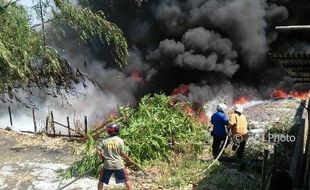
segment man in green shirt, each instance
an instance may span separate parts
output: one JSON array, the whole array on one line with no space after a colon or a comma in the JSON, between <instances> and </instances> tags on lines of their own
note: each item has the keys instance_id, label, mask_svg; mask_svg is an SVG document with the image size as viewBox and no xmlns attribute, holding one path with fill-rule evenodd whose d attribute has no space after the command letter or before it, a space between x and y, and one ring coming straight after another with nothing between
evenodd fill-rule
<instances>
[{"instance_id":1,"label":"man in green shirt","mask_svg":"<svg viewBox=\"0 0 310 190\"><path fill-rule=\"evenodd\" d=\"M117 136L119 134L120 126L117 124L109 124L106 128L109 135L107 138L99 141L97 147L97 153L104 162L103 168L98 184L98 190L103 190L103 183L108 184L110 179L113 174L117 183L125 183L127 190L131 190L131 186L126 169L125 170L124 159L128 163L133 163L133 161L125 154L124 149L124 142L121 138Z\"/></svg>"}]
</instances>

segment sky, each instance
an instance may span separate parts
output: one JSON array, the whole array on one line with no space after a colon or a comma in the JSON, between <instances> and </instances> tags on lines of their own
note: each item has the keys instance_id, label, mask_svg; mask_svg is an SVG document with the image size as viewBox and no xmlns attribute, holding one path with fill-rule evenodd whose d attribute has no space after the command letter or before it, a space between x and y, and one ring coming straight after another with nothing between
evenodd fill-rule
<instances>
[{"instance_id":1,"label":"sky","mask_svg":"<svg viewBox=\"0 0 310 190\"><path fill-rule=\"evenodd\" d=\"M28 9L29 14L31 17L30 23L32 24L36 24L38 22L35 16L35 12L32 8L32 5L33 7L35 3L34 1L36 0L19 0L18 3L23 5L24 6Z\"/></svg>"}]
</instances>

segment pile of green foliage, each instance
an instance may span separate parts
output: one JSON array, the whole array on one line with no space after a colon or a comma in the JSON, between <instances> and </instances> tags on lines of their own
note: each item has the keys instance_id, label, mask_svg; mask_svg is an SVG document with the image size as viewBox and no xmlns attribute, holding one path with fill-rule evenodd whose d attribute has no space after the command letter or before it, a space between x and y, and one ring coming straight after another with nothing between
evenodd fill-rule
<instances>
[{"instance_id":1,"label":"pile of green foliage","mask_svg":"<svg viewBox=\"0 0 310 190\"><path fill-rule=\"evenodd\" d=\"M203 150L203 143L205 140L203 126L185 113L182 109L181 103L172 104L169 96L155 94L154 96L148 95L141 99L140 103L136 108L122 107L119 110L119 117L115 119L123 126L121 132L120 136L124 139L125 143L126 151L132 159L141 164L146 164L150 161L158 160L168 162L173 158L174 154L180 153L182 154L189 153L194 156ZM95 154L95 141L92 135L93 131L89 131L89 141L86 143L87 147L82 155L83 159L75 163L64 173L65 177L69 177L82 174L86 171L93 167L96 167L96 172L99 172L100 159L99 161ZM103 137L107 134L102 134L101 137Z\"/></svg>"},{"instance_id":2,"label":"pile of green foliage","mask_svg":"<svg viewBox=\"0 0 310 190\"><path fill-rule=\"evenodd\" d=\"M172 104L169 96L155 94L154 96L148 95L141 99L139 105L136 109L124 108L120 108L120 117L124 119L118 122L125 127L122 131L121 136L124 139L127 146L127 151L130 156L140 162L156 159L160 159L164 158L170 160L173 150L177 150L182 152L187 151L194 153L198 153L202 150L203 132L202 125L196 121L187 114L182 109L181 103Z\"/></svg>"}]
</instances>

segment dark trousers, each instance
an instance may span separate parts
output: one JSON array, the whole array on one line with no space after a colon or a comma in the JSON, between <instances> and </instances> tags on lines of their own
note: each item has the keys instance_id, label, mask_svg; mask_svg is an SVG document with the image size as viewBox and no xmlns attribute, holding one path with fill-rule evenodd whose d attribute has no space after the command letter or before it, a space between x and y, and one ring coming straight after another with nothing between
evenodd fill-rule
<instances>
[{"instance_id":1,"label":"dark trousers","mask_svg":"<svg viewBox=\"0 0 310 190\"><path fill-rule=\"evenodd\" d=\"M243 158L244 148L245 150L246 141L243 141L239 143L239 146L237 150L237 156L240 160L241 159Z\"/></svg>"},{"instance_id":2,"label":"dark trousers","mask_svg":"<svg viewBox=\"0 0 310 190\"><path fill-rule=\"evenodd\" d=\"M214 158L216 158L222 149L223 148L226 137L227 136L216 136L214 135L213 137L212 152ZM225 148L226 148L229 143L229 141L228 141Z\"/></svg>"}]
</instances>

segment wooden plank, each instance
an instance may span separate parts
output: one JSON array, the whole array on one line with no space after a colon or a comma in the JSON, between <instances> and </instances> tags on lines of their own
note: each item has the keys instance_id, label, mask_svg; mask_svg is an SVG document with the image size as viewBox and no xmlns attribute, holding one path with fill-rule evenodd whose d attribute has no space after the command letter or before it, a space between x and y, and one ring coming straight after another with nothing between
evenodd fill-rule
<instances>
[{"instance_id":1,"label":"wooden plank","mask_svg":"<svg viewBox=\"0 0 310 190\"><path fill-rule=\"evenodd\" d=\"M81 138L85 139L84 136L78 135L70 135L72 136L61 134L61 131L60 133L59 131L60 134L46 134L47 136L52 137L68 137ZM23 133L38 134L42 134L40 133L36 133L32 131L20 131Z\"/></svg>"},{"instance_id":2,"label":"wooden plank","mask_svg":"<svg viewBox=\"0 0 310 190\"><path fill-rule=\"evenodd\" d=\"M69 127L56 121L53 121L53 123L65 128L69 130L78 134L79 135L86 137L86 136L75 129L74 129L70 127L70 129L68 128Z\"/></svg>"},{"instance_id":3,"label":"wooden plank","mask_svg":"<svg viewBox=\"0 0 310 190\"><path fill-rule=\"evenodd\" d=\"M293 82L297 84L298 83L310 83L310 80L294 80Z\"/></svg>"},{"instance_id":4,"label":"wooden plank","mask_svg":"<svg viewBox=\"0 0 310 190\"><path fill-rule=\"evenodd\" d=\"M47 134L47 136L52 137L68 137L81 138L85 138L83 136L79 135L70 135L72 136L61 134Z\"/></svg>"},{"instance_id":5,"label":"wooden plank","mask_svg":"<svg viewBox=\"0 0 310 190\"><path fill-rule=\"evenodd\" d=\"M21 131L20 132L24 133L37 134L35 132L31 131Z\"/></svg>"}]
</instances>

